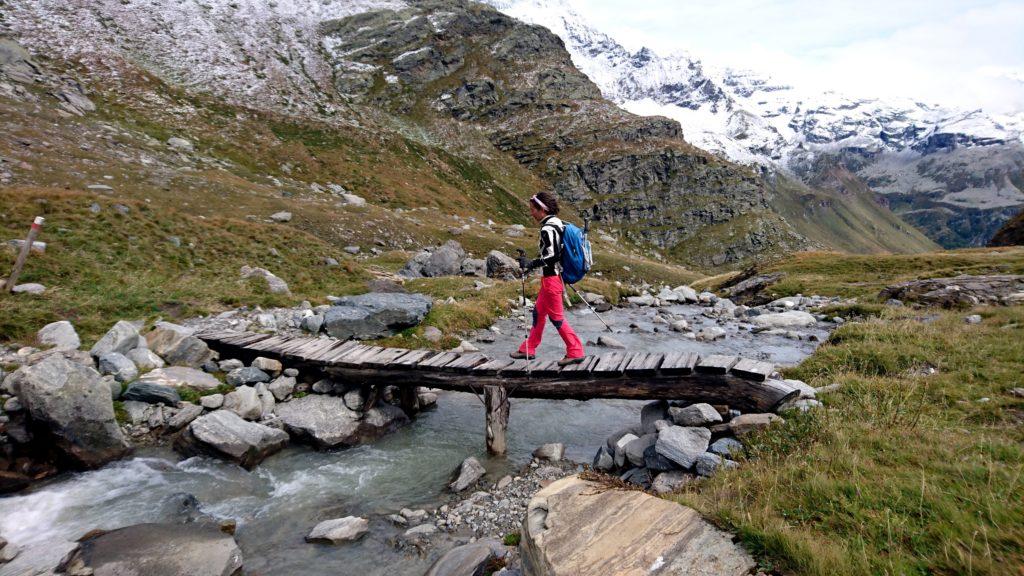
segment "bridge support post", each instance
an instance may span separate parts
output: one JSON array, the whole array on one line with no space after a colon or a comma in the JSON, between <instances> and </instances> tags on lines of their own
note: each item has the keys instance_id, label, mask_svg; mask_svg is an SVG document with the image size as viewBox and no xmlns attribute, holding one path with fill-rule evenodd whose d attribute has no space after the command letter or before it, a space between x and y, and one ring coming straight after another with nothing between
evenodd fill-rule
<instances>
[{"instance_id":1,"label":"bridge support post","mask_svg":"<svg viewBox=\"0 0 1024 576\"><path fill-rule=\"evenodd\" d=\"M509 416L509 406L507 391L504 386L484 386L484 396L486 412L486 445L489 453L495 455L504 455L507 450L506 434Z\"/></svg>"},{"instance_id":2,"label":"bridge support post","mask_svg":"<svg viewBox=\"0 0 1024 576\"><path fill-rule=\"evenodd\" d=\"M420 408L418 395L416 386L407 385L399 387L400 393L400 406L405 413L410 417L418 413Z\"/></svg>"}]
</instances>

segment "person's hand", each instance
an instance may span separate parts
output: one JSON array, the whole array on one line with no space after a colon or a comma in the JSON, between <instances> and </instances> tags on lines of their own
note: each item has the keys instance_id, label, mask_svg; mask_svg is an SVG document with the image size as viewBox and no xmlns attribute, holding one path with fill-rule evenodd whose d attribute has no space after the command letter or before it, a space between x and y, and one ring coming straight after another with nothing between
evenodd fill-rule
<instances>
[{"instance_id":1,"label":"person's hand","mask_svg":"<svg viewBox=\"0 0 1024 576\"><path fill-rule=\"evenodd\" d=\"M525 272L529 269L530 263L524 254L518 257L518 262L520 269Z\"/></svg>"}]
</instances>

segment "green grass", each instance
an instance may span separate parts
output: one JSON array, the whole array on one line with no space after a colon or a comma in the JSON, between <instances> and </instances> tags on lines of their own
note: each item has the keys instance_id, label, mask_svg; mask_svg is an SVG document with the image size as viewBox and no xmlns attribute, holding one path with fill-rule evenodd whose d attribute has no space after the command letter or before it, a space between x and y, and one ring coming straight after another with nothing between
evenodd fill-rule
<instances>
[{"instance_id":1,"label":"green grass","mask_svg":"<svg viewBox=\"0 0 1024 576\"><path fill-rule=\"evenodd\" d=\"M787 422L750 440L744 465L689 488L676 497L732 531L772 569L783 574L830 575L879 574L1017 574L1024 562L1024 401L1007 392L1024 384L1024 307L976 309L985 319L979 326L964 323L965 312L850 307L866 320L841 326L807 361L785 373L818 387L838 383L839 389L822 396L827 408L802 415L787 415ZM780 265L805 291L829 294L830 287L849 294L841 280L867 282L854 292L872 297L883 279L944 275L955 270L1019 269L1022 256L971 251L904 257L857 258L817 255Z\"/></svg>"}]
</instances>

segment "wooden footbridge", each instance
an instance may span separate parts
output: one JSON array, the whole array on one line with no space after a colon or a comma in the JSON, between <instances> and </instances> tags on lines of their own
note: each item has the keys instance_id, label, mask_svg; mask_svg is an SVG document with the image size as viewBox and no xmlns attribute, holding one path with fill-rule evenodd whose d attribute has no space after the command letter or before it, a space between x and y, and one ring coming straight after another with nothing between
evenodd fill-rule
<instances>
[{"instance_id":1,"label":"wooden footbridge","mask_svg":"<svg viewBox=\"0 0 1024 576\"><path fill-rule=\"evenodd\" d=\"M481 394L487 413L487 448L493 453L504 454L510 397L584 400L601 398L671 400L727 405L745 412L768 412L799 393L796 389L770 376L775 372L774 364L727 355L700 356L691 352L612 352L597 356L587 356L582 363L559 367L556 360L539 359L515 360L508 358L492 359L481 353L463 353L379 347L361 344L357 341L230 331L201 333L196 336L223 355L250 361L259 356L275 358L290 366L316 371L347 381L371 386L375 390L394 384L401 390L402 407L411 413L417 410L416 386Z\"/></svg>"}]
</instances>

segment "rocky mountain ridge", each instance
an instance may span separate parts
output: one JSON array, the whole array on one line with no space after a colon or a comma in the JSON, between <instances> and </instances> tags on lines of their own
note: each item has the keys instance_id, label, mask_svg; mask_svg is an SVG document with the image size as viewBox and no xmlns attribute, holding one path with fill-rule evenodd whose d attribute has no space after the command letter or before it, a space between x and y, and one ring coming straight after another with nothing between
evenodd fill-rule
<instances>
[{"instance_id":1,"label":"rocky mountain ridge","mask_svg":"<svg viewBox=\"0 0 1024 576\"><path fill-rule=\"evenodd\" d=\"M997 115L978 110L955 110L910 100L896 101L849 97L831 92L818 92L781 84L754 72L707 66L699 59L683 52L662 56L645 47L631 52L612 37L597 30L565 0L487 0L491 4L517 18L548 27L564 40L575 64L600 87L604 95L634 113L663 115L678 120L688 141L740 163L763 166L792 174L811 185L820 185L824 172L839 164L862 180L900 215L946 247L984 244L1000 225L1024 204L1024 115Z\"/></svg>"}]
</instances>

